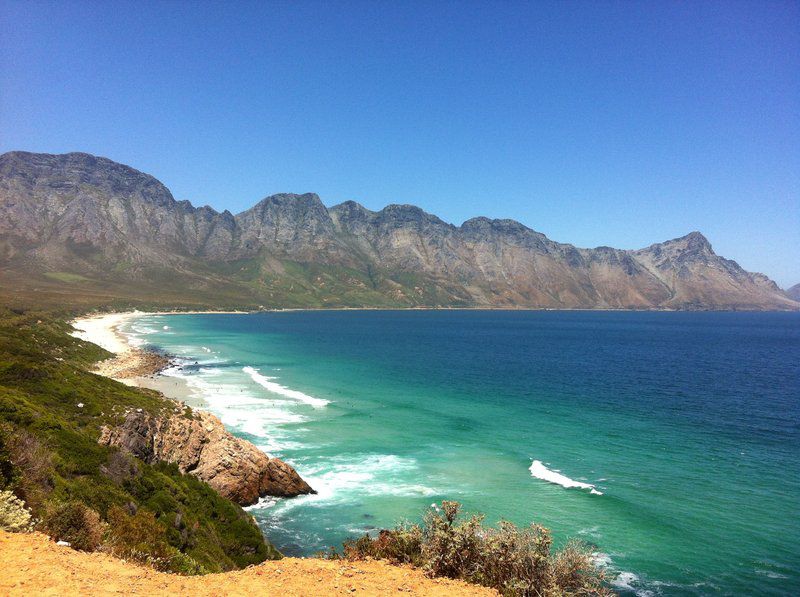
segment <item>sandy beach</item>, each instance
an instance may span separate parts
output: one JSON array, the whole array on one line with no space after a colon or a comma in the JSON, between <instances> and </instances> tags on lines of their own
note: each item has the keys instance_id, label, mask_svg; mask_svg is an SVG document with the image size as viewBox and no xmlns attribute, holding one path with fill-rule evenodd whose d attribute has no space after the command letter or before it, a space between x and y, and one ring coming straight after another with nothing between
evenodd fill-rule
<instances>
[{"instance_id":1,"label":"sandy beach","mask_svg":"<svg viewBox=\"0 0 800 597\"><path fill-rule=\"evenodd\" d=\"M93 372L116 380L127 385L155 390L160 392L168 398L193 406L200 407L206 405L200 395L193 391L183 379L161 373L173 363L169 357L153 352L131 346L127 338L118 328L133 318L150 315L177 314L172 312L147 312L133 311L131 312L102 314L79 318L71 322L75 330L72 335L82 340L93 343L114 354L114 356L97 364Z\"/></svg>"}]
</instances>

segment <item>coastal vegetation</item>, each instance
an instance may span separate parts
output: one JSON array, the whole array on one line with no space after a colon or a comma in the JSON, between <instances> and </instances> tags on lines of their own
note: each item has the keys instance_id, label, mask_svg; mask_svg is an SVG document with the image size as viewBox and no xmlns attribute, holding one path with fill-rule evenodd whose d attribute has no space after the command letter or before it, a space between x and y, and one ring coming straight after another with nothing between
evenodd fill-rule
<instances>
[{"instance_id":1,"label":"coastal vegetation","mask_svg":"<svg viewBox=\"0 0 800 597\"><path fill-rule=\"evenodd\" d=\"M155 414L174 407L155 392L132 388L86 371L95 362L110 355L97 346L72 338L65 316L0 309L0 491L9 492L24 503L37 528L82 550L101 549L156 566L160 569L183 573L212 572L236 569L281 556L265 539L249 514L193 476L180 473L176 465L159 462L149 464L121 451L98 444L101 426L118 422L126 411L141 409ZM4 497L1 510L21 515L17 502ZM0 521L4 529L12 526Z\"/></svg>"},{"instance_id":2,"label":"coastal vegetation","mask_svg":"<svg viewBox=\"0 0 800 597\"><path fill-rule=\"evenodd\" d=\"M501 522L498 528L483 526L483 516L460 517L460 503L445 501L425 514L422 525L404 523L391 530L383 530L376 536L365 535L345 543L343 553L331 552L330 557L356 561L368 558L386 560L395 564L409 564L422 569L430 576L462 580L496 589L503 595L520 597L560 595L605 595L612 594L604 585L603 571L594 563L590 546L573 540L558 551L553 551L550 530L535 524L520 529L509 522Z\"/></svg>"}]
</instances>

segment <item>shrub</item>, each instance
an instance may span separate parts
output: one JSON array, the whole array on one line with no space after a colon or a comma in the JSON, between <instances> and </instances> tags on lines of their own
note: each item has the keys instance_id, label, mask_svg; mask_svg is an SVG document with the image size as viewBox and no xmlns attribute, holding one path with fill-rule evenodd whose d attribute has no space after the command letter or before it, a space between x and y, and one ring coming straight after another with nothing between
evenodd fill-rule
<instances>
[{"instance_id":1,"label":"shrub","mask_svg":"<svg viewBox=\"0 0 800 597\"><path fill-rule=\"evenodd\" d=\"M53 459L50 450L34 435L23 429L19 429L9 438L8 447L12 462L19 472L19 477L16 484L16 491L35 512L41 511L47 496L53 489Z\"/></svg>"},{"instance_id":2,"label":"shrub","mask_svg":"<svg viewBox=\"0 0 800 597\"><path fill-rule=\"evenodd\" d=\"M422 555L426 568L432 576L443 576L453 578L466 578L474 574L480 563L482 543L481 530L482 517L474 516L463 522L455 524L461 507L457 502L443 501L441 510L433 509L426 513L424 520Z\"/></svg>"},{"instance_id":3,"label":"shrub","mask_svg":"<svg viewBox=\"0 0 800 597\"><path fill-rule=\"evenodd\" d=\"M169 554L169 545L166 540L165 529L156 519L153 513L142 508L137 509L134 514L130 514L118 506L112 506L108 512L109 531L108 536L108 546L114 555L147 563L166 559Z\"/></svg>"},{"instance_id":4,"label":"shrub","mask_svg":"<svg viewBox=\"0 0 800 597\"><path fill-rule=\"evenodd\" d=\"M99 470L101 474L119 486L123 485L124 482L134 478L139 474L139 468L135 459L119 450L115 450L109 454L106 464L100 465Z\"/></svg>"},{"instance_id":5,"label":"shrub","mask_svg":"<svg viewBox=\"0 0 800 597\"><path fill-rule=\"evenodd\" d=\"M158 521L153 513L143 508L139 508L132 514L117 506L112 506L108 513L109 529L107 547L115 556L140 562L161 570L187 575L203 574L209 571L190 556L168 544L165 527Z\"/></svg>"},{"instance_id":6,"label":"shrub","mask_svg":"<svg viewBox=\"0 0 800 597\"><path fill-rule=\"evenodd\" d=\"M542 526L533 524L527 528L521 529L508 522L501 522L497 529L482 526L483 516L473 516L459 521L460 503L444 501L441 510L437 508L425 514L423 526L403 524L392 530L382 530L376 538L367 535L345 543L343 557L352 560L368 558L384 559L394 563L409 563L422 568L431 576L455 578L497 589L503 595L522 597L552 595L608 595L612 592L603 586L603 571L595 566L588 546L572 540L560 551L553 553L551 533Z\"/></svg>"},{"instance_id":7,"label":"shrub","mask_svg":"<svg viewBox=\"0 0 800 597\"><path fill-rule=\"evenodd\" d=\"M0 420L0 488L4 488L12 484L15 478L15 469L9 445L13 428L9 425Z\"/></svg>"},{"instance_id":8,"label":"shrub","mask_svg":"<svg viewBox=\"0 0 800 597\"><path fill-rule=\"evenodd\" d=\"M18 498L10 491L0 491L0 529L11 532L21 532L30 531L33 526L33 521L31 513L25 506L24 502Z\"/></svg>"},{"instance_id":9,"label":"shrub","mask_svg":"<svg viewBox=\"0 0 800 597\"><path fill-rule=\"evenodd\" d=\"M73 501L60 505L47 512L43 525L45 531L54 539L67 542L75 549L83 551L95 551L102 541L104 530L98 513L80 502Z\"/></svg>"},{"instance_id":10,"label":"shrub","mask_svg":"<svg viewBox=\"0 0 800 597\"><path fill-rule=\"evenodd\" d=\"M355 560L369 558L386 560L394 564L410 564L418 566L422 565L421 551L422 543L422 529L417 525L403 524L392 530L381 530L378 536L374 539L368 535L363 536L357 539L349 540L344 543L344 558Z\"/></svg>"}]
</instances>

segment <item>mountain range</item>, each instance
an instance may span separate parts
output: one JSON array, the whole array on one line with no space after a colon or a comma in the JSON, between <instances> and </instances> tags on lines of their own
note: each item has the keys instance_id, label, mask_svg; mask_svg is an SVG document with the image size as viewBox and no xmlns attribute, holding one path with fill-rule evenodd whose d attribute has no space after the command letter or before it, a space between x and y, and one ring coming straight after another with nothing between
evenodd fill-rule
<instances>
[{"instance_id":1,"label":"mountain range","mask_svg":"<svg viewBox=\"0 0 800 597\"><path fill-rule=\"evenodd\" d=\"M588 249L557 242L513 220L476 217L456 226L411 205L391 205L374 212L351 200L328 209L316 194L272 194L238 215L175 200L169 190L154 177L113 161L83 153L56 155L11 151L0 156L0 276L3 297L14 302L26 301L189 306L289 307L483 307L516 308L797 310L800 305L765 275L745 271L736 262L716 255L707 239L698 232L633 251L602 247Z\"/></svg>"}]
</instances>

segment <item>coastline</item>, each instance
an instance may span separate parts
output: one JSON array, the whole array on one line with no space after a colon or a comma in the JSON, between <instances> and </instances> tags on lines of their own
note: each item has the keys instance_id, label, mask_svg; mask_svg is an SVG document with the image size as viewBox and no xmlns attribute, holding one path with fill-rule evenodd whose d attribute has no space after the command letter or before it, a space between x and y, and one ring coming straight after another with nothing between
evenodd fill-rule
<instances>
[{"instance_id":1,"label":"coastline","mask_svg":"<svg viewBox=\"0 0 800 597\"><path fill-rule=\"evenodd\" d=\"M503 307L445 307L416 306L412 307L360 307L284 308L262 309L257 311L241 310L188 310L130 311L86 314L68 322L76 329L70 335L95 344L115 355L98 363L92 372L131 386L154 390L160 392L170 399L185 403L190 406L203 407L208 405L199 394L191 389L183 378L164 373L174 364L169 357L154 351L137 348L131 345L128 337L118 329L131 319L145 316L166 315L247 314L262 312L277 313L334 311L568 311L639 312L643 310L610 308L588 309L582 308L566 309ZM650 309L646 312L679 312L672 309Z\"/></svg>"},{"instance_id":2,"label":"coastline","mask_svg":"<svg viewBox=\"0 0 800 597\"><path fill-rule=\"evenodd\" d=\"M96 344L114 355L110 358L96 364L92 372L115 380L126 385L157 391L169 399L195 407L203 407L207 405L202 397L191 389L185 380L165 373L174 363L170 357L156 352L134 347L129 342L128 337L118 329L133 318L154 315L216 313L235 314L246 313L242 311L174 311L153 312L132 311L128 312L99 314L76 318L69 323L76 329L71 335L82 340Z\"/></svg>"}]
</instances>

